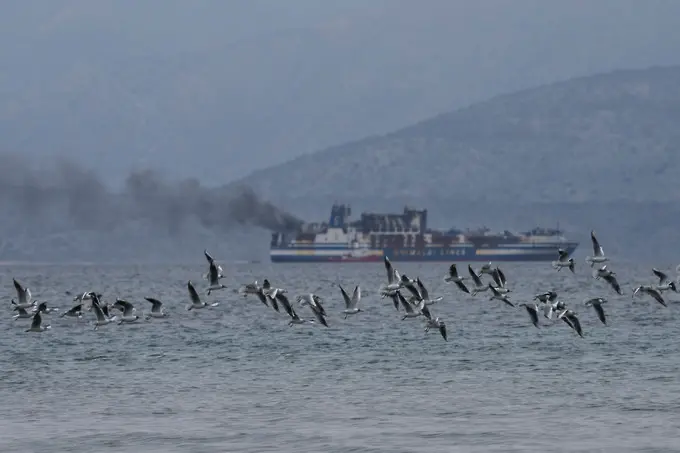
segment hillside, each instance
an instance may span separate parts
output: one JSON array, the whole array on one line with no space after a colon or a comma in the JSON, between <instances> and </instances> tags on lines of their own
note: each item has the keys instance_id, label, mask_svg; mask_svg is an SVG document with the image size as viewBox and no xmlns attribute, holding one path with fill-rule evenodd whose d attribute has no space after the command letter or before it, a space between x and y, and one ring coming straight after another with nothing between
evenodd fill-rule
<instances>
[{"instance_id":1,"label":"hillside","mask_svg":"<svg viewBox=\"0 0 680 453\"><path fill-rule=\"evenodd\" d=\"M171 178L196 177L213 186L239 178L256 169L283 162L300 155L360 137L387 132L435 114L498 94L570 77L618 68L680 63L675 42L680 41L680 4L668 2L642 6L635 0L578 1L550 4L534 0L506 2L457 2L433 0L426 3L391 0L348 0L341 2L250 0L188 2L175 0L36 0L7 4L0 18L0 151L26 155L67 157L97 171L106 182L122 182L131 169L151 168Z\"/></svg>"},{"instance_id":2,"label":"hillside","mask_svg":"<svg viewBox=\"0 0 680 453\"><path fill-rule=\"evenodd\" d=\"M433 118L384 136L375 137L327 149L254 174L246 180L265 198L288 205L330 202L335 199L352 200L440 200L473 202L554 203L635 201L658 202L680 200L680 185L677 180L680 169L680 66L621 71L570 80L502 96Z\"/></svg>"}]
</instances>

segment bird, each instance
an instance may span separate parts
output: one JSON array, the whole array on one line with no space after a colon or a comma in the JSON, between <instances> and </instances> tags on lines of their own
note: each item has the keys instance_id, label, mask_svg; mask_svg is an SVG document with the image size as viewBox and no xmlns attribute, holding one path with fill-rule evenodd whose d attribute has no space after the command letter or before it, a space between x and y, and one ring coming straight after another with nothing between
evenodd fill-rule
<instances>
[{"instance_id":1,"label":"bird","mask_svg":"<svg viewBox=\"0 0 680 453\"><path fill-rule=\"evenodd\" d=\"M113 321L108 315L104 313L104 311L100 305L98 297L95 296L92 300L92 307L95 312L96 318L95 324L93 329L96 330L101 326L106 325Z\"/></svg>"},{"instance_id":2,"label":"bird","mask_svg":"<svg viewBox=\"0 0 680 453\"><path fill-rule=\"evenodd\" d=\"M554 291L548 291L543 293L535 295L533 299L545 303L549 301L552 302L556 300L558 296L558 294Z\"/></svg>"},{"instance_id":3,"label":"bird","mask_svg":"<svg viewBox=\"0 0 680 453\"><path fill-rule=\"evenodd\" d=\"M608 270L606 264L596 271L596 279L603 279L614 289L617 294L622 295L622 291L613 271Z\"/></svg>"},{"instance_id":4,"label":"bird","mask_svg":"<svg viewBox=\"0 0 680 453\"><path fill-rule=\"evenodd\" d=\"M448 341L447 338L446 326L443 320L438 317L432 319L428 319L426 325L425 332L429 332L430 328L437 328L445 341Z\"/></svg>"},{"instance_id":5,"label":"bird","mask_svg":"<svg viewBox=\"0 0 680 453\"><path fill-rule=\"evenodd\" d=\"M360 286L355 286L351 298L347 293L341 285L338 285L344 300L346 308L343 312L345 314L344 319L347 319L347 316L350 315L356 314L362 311L357 305L361 298L361 293Z\"/></svg>"},{"instance_id":6,"label":"bird","mask_svg":"<svg viewBox=\"0 0 680 453\"><path fill-rule=\"evenodd\" d=\"M47 306L47 302L41 302L41 303L37 305L36 311L42 312L44 314L49 314L53 312L59 311L59 308L55 307L56 308L48 308Z\"/></svg>"},{"instance_id":7,"label":"bird","mask_svg":"<svg viewBox=\"0 0 680 453\"><path fill-rule=\"evenodd\" d=\"M239 288L238 293L242 295L243 297L247 297L250 294L257 294L260 290L261 289L259 285L257 280L256 279L253 283L249 283L244 285Z\"/></svg>"},{"instance_id":8,"label":"bird","mask_svg":"<svg viewBox=\"0 0 680 453\"><path fill-rule=\"evenodd\" d=\"M581 337L583 337L582 327L576 313L571 310L565 309L558 315L558 319L561 319L568 325Z\"/></svg>"},{"instance_id":9,"label":"bird","mask_svg":"<svg viewBox=\"0 0 680 453\"><path fill-rule=\"evenodd\" d=\"M121 299L117 299L113 306L118 309L122 311L122 315L118 323L119 325L123 323L131 323L137 321L139 318L139 316L134 314L134 308L133 304L125 300Z\"/></svg>"},{"instance_id":10,"label":"bird","mask_svg":"<svg viewBox=\"0 0 680 453\"><path fill-rule=\"evenodd\" d=\"M291 317L291 321L289 322L289 326L292 326L298 324L305 324L310 323L308 324L312 324L315 322L312 320L307 320L299 317L295 311L293 310L290 315Z\"/></svg>"},{"instance_id":11,"label":"bird","mask_svg":"<svg viewBox=\"0 0 680 453\"><path fill-rule=\"evenodd\" d=\"M188 291L190 297L191 305L187 306L187 311L194 309L200 309L209 306L213 307L218 305L218 303L214 303L209 305L205 302L201 300L196 290L191 281L188 281L187 286Z\"/></svg>"},{"instance_id":12,"label":"bird","mask_svg":"<svg viewBox=\"0 0 680 453\"><path fill-rule=\"evenodd\" d=\"M483 283L480 277L481 274L477 274L471 266L472 265L468 265L468 271L471 277L471 278L475 285L475 288L469 293L473 296L480 292L488 291L489 287Z\"/></svg>"},{"instance_id":13,"label":"bird","mask_svg":"<svg viewBox=\"0 0 680 453\"><path fill-rule=\"evenodd\" d=\"M205 277L209 280L209 286L207 290L207 295L210 295L212 291L222 289L226 289L225 285L219 283L219 280L224 277L222 273L223 272L221 267L215 263L215 261L211 255L204 249L204 255L209 263L209 270Z\"/></svg>"},{"instance_id":14,"label":"bird","mask_svg":"<svg viewBox=\"0 0 680 453\"><path fill-rule=\"evenodd\" d=\"M149 297L145 297L145 300L152 304L151 311L146 314L145 319L147 320L153 317L158 318L166 317L168 315L163 311L162 302L155 298Z\"/></svg>"},{"instance_id":15,"label":"bird","mask_svg":"<svg viewBox=\"0 0 680 453\"><path fill-rule=\"evenodd\" d=\"M329 327L326 319L325 318L326 314L325 310L321 304L321 298L313 293L309 293L298 297L297 298L298 303L302 306L309 306L315 316L319 322L326 327Z\"/></svg>"},{"instance_id":16,"label":"bird","mask_svg":"<svg viewBox=\"0 0 680 453\"><path fill-rule=\"evenodd\" d=\"M16 306L26 309L32 308L35 304L32 300L31 292L29 288L22 285L15 279L13 277L13 283L17 294L17 298L18 302L13 301L12 299L11 303Z\"/></svg>"},{"instance_id":17,"label":"bird","mask_svg":"<svg viewBox=\"0 0 680 453\"><path fill-rule=\"evenodd\" d=\"M401 275L401 283L404 288L408 290L412 294L415 299L419 301L423 299L423 298L419 290L414 283L414 281L410 279L405 275Z\"/></svg>"},{"instance_id":18,"label":"bird","mask_svg":"<svg viewBox=\"0 0 680 453\"><path fill-rule=\"evenodd\" d=\"M494 271L492 268L492 263L490 262L481 266L478 276L479 274L480 278L482 274L487 274L492 275Z\"/></svg>"},{"instance_id":19,"label":"bird","mask_svg":"<svg viewBox=\"0 0 680 453\"><path fill-rule=\"evenodd\" d=\"M15 306L13 310L18 312L17 314L13 316L14 320L26 318L31 318L35 315L33 311L29 312L24 308L19 306Z\"/></svg>"},{"instance_id":20,"label":"bird","mask_svg":"<svg viewBox=\"0 0 680 453\"><path fill-rule=\"evenodd\" d=\"M501 294L501 293L497 288L493 287L491 283L489 283L489 287L491 290L493 294L490 300L492 300L496 299L504 302L509 305L509 306L514 307L514 305L508 298L507 294Z\"/></svg>"},{"instance_id":21,"label":"bird","mask_svg":"<svg viewBox=\"0 0 680 453\"><path fill-rule=\"evenodd\" d=\"M602 263L610 260L605 256L603 249L596 238L594 230L591 230L591 238L593 249L593 255L586 257L586 263L593 267L595 263Z\"/></svg>"},{"instance_id":22,"label":"bird","mask_svg":"<svg viewBox=\"0 0 680 453\"><path fill-rule=\"evenodd\" d=\"M384 265L386 270L388 283L383 289L390 290L396 290L401 288L402 286L401 276L397 270L393 266L391 262L386 255L384 258Z\"/></svg>"},{"instance_id":23,"label":"bird","mask_svg":"<svg viewBox=\"0 0 680 453\"><path fill-rule=\"evenodd\" d=\"M587 306L592 306L594 309L598 317L602 324L606 325L606 318L604 310L602 304L607 302L607 300L601 297L592 298L583 302Z\"/></svg>"},{"instance_id":24,"label":"bird","mask_svg":"<svg viewBox=\"0 0 680 453\"><path fill-rule=\"evenodd\" d=\"M492 272L492 277L496 285L495 290L500 293L503 294L510 292L510 290L506 288L506 278L504 274L498 266Z\"/></svg>"},{"instance_id":25,"label":"bird","mask_svg":"<svg viewBox=\"0 0 680 453\"><path fill-rule=\"evenodd\" d=\"M539 328L538 311L538 305L534 303L535 304L529 304L523 303L519 306L523 306L526 310L530 317L532 324L537 328Z\"/></svg>"},{"instance_id":26,"label":"bird","mask_svg":"<svg viewBox=\"0 0 680 453\"><path fill-rule=\"evenodd\" d=\"M648 294L658 302L665 307L668 307L665 301L658 290L651 286L643 285L639 285L634 291L632 296L633 298L640 292Z\"/></svg>"},{"instance_id":27,"label":"bird","mask_svg":"<svg viewBox=\"0 0 680 453\"><path fill-rule=\"evenodd\" d=\"M41 326L42 322L41 312L38 311L37 310L33 316L32 322L30 328L25 331L26 332L41 332L51 328L49 324L45 326Z\"/></svg>"},{"instance_id":28,"label":"bird","mask_svg":"<svg viewBox=\"0 0 680 453\"><path fill-rule=\"evenodd\" d=\"M274 303L277 303L283 306L285 311L286 311L292 318L295 313L294 309L293 309L287 296L283 293L277 292L275 295L274 299ZM270 297L272 296L267 296Z\"/></svg>"},{"instance_id":29,"label":"bird","mask_svg":"<svg viewBox=\"0 0 680 453\"><path fill-rule=\"evenodd\" d=\"M82 316L82 304L79 304L72 307L68 310L62 313L59 317L61 318L66 316L73 317L81 318Z\"/></svg>"},{"instance_id":30,"label":"bird","mask_svg":"<svg viewBox=\"0 0 680 453\"><path fill-rule=\"evenodd\" d=\"M559 247L558 251L558 260L552 262L552 267L558 271L560 271L563 267L567 267L573 273L575 273L575 264L573 258L569 258L569 252Z\"/></svg>"},{"instance_id":31,"label":"bird","mask_svg":"<svg viewBox=\"0 0 680 453\"><path fill-rule=\"evenodd\" d=\"M470 294L469 290L464 283L465 277L461 277L458 275L457 268L454 262L449 268L449 274L444 280L448 283L454 282L464 293Z\"/></svg>"},{"instance_id":32,"label":"bird","mask_svg":"<svg viewBox=\"0 0 680 453\"><path fill-rule=\"evenodd\" d=\"M421 316L424 316L428 318L431 318L429 310L422 299L416 307L409 302L405 298L399 291L398 296L400 301L405 310L405 314L402 318L402 321L408 318L413 318Z\"/></svg>"},{"instance_id":33,"label":"bird","mask_svg":"<svg viewBox=\"0 0 680 453\"><path fill-rule=\"evenodd\" d=\"M659 285L663 285L667 283L670 279L668 278L667 274L663 272L656 268L652 268L652 272L659 280L658 286Z\"/></svg>"},{"instance_id":34,"label":"bird","mask_svg":"<svg viewBox=\"0 0 680 453\"><path fill-rule=\"evenodd\" d=\"M416 280L416 283L418 287L418 291L421 297L426 303L426 305L430 305L440 301L444 298L442 296L434 297L436 298L431 298L428 291L419 276Z\"/></svg>"}]
</instances>

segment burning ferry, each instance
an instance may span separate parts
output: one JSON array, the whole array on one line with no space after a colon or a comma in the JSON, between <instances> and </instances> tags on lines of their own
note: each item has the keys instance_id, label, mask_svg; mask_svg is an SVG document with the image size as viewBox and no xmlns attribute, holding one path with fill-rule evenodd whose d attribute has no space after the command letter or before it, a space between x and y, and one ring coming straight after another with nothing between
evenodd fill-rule
<instances>
[{"instance_id":1,"label":"burning ferry","mask_svg":"<svg viewBox=\"0 0 680 453\"><path fill-rule=\"evenodd\" d=\"M402 214L362 213L358 220L350 221L351 208L344 204L333 204L328 222L303 224L297 232L276 232L272 234L270 252L271 262L361 262L382 261L385 256L394 262L411 261L415 262L434 261L452 262L459 261L552 261L556 259L558 249L564 249L571 255L579 244L567 239L559 229L536 228L530 231L516 234L508 231L493 234L487 229L473 231L447 230L435 230L427 228L427 210L418 210L405 207Z\"/></svg>"}]
</instances>

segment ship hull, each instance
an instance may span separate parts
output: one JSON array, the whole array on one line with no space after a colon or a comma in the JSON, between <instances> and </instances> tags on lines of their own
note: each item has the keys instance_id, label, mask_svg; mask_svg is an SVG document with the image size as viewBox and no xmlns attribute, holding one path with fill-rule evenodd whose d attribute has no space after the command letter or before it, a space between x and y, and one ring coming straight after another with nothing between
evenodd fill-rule
<instances>
[{"instance_id":1,"label":"ship hull","mask_svg":"<svg viewBox=\"0 0 680 453\"><path fill-rule=\"evenodd\" d=\"M359 254L352 256L352 249L344 247L331 248L327 247L319 248L280 247L271 249L270 254L271 262L276 263L363 262L378 262L387 257L394 262L522 262L548 262L556 260L558 248L563 248L571 255L579 244L574 242L550 244L506 244L502 246L491 248L477 248L471 245L465 245L442 248L433 247L424 249L404 248L365 249Z\"/></svg>"}]
</instances>

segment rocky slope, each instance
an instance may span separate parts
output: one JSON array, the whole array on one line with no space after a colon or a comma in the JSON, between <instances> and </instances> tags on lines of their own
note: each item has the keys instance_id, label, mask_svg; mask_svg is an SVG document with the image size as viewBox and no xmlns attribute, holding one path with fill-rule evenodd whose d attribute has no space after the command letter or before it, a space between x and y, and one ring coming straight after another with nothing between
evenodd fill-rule
<instances>
[{"instance_id":1,"label":"rocky slope","mask_svg":"<svg viewBox=\"0 0 680 453\"><path fill-rule=\"evenodd\" d=\"M433 118L389 134L331 148L255 173L247 180L263 197L288 204L314 200L399 199L427 200L435 198L453 201L551 202L674 201L680 199L680 185L676 182L680 169L680 67L622 71L571 80L502 96Z\"/></svg>"}]
</instances>

